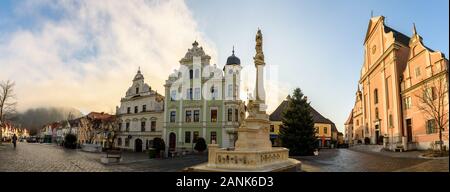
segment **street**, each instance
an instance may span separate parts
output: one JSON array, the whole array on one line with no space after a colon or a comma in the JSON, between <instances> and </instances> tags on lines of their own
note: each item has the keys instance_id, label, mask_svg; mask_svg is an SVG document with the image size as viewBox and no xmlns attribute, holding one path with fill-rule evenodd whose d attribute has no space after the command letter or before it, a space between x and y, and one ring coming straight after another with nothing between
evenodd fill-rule
<instances>
[{"instance_id":1,"label":"street","mask_svg":"<svg viewBox=\"0 0 450 192\"><path fill-rule=\"evenodd\" d=\"M100 162L101 154L85 152L78 150L70 150L57 146L48 144L28 143L19 142L15 150L10 143L5 143L0 148L0 172L175 172L180 171L186 167L206 162L207 158L207 154L199 155L189 155L184 157L171 159L148 159L146 153L123 152L123 162L119 164L105 165ZM321 150L319 156L295 157L302 161L302 171L309 172L373 172L414 171L438 171L449 172L449 158L434 160L417 158L422 152L416 151L400 153L386 152L371 152L359 151L351 149L325 149Z\"/></svg>"}]
</instances>

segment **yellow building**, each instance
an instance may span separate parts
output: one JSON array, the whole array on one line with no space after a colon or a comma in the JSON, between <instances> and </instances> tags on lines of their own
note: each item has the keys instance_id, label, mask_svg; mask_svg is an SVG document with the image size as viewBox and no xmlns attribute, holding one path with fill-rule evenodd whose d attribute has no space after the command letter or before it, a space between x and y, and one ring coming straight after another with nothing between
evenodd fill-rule
<instances>
[{"instance_id":1,"label":"yellow building","mask_svg":"<svg viewBox=\"0 0 450 192\"><path fill-rule=\"evenodd\" d=\"M331 147L333 143L337 142L338 137L338 133L337 129L335 125L332 121L328 119L323 116L313 108L311 106L311 114L313 118L314 124L316 131L316 135L318 142L318 146L322 148L326 148ZM269 119L271 121L270 130L270 139L274 146L280 146L281 144L278 138L280 127L282 124L282 113L288 106L289 101L291 96L288 96L276 109L275 111L270 114Z\"/></svg>"},{"instance_id":2,"label":"yellow building","mask_svg":"<svg viewBox=\"0 0 450 192\"><path fill-rule=\"evenodd\" d=\"M420 97L426 93L432 96L436 103L442 103L440 114L448 114L448 66L448 61L441 52L432 50L424 45L422 38L417 32L414 25L411 37L399 32L385 24L385 17L377 16L370 19L364 41L364 62L360 72L360 77L353 110L352 122L353 132L351 140L355 143L360 143L364 142L374 144L384 145L384 147L392 150L397 149L409 150L414 149L426 149L433 145L439 139L436 119L427 114L422 108L424 104ZM443 130L444 144L448 146L448 116L438 119L447 123ZM424 86L429 86L425 92Z\"/></svg>"}]
</instances>

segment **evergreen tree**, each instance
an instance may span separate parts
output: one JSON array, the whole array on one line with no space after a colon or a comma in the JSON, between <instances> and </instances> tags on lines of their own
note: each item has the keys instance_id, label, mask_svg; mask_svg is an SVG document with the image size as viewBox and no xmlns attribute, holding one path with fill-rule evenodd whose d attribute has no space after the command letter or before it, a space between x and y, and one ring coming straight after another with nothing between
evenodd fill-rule
<instances>
[{"instance_id":1,"label":"evergreen tree","mask_svg":"<svg viewBox=\"0 0 450 192\"><path fill-rule=\"evenodd\" d=\"M310 105L306 97L298 87L294 91L293 95L288 101L288 106L282 114L282 125L280 129L280 137L282 146L288 148L290 154L295 156L300 155L312 155L316 146L317 141L313 118L310 112Z\"/></svg>"}]
</instances>

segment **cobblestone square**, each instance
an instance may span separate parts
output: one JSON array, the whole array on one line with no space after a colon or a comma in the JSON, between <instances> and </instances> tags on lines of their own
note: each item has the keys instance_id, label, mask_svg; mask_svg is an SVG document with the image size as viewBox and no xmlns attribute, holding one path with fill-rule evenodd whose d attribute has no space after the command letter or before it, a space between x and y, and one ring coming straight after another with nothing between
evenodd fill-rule
<instances>
[{"instance_id":1,"label":"cobblestone square","mask_svg":"<svg viewBox=\"0 0 450 192\"><path fill-rule=\"evenodd\" d=\"M19 142L15 150L10 143L4 143L0 148L0 172L175 172L182 171L184 168L206 162L207 158L206 153L202 155L189 155L182 157L171 159L148 159L146 153L123 152L123 163L107 165L100 163L101 154L85 152L78 150L70 150L54 145L49 144L27 143ZM295 157L302 162L302 171L309 172L449 172L449 159L446 158L434 160L430 159L424 159L417 157L423 152L415 151L402 153L384 152L370 152L351 149L324 149L320 151L319 156Z\"/></svg>"}]
</instances>

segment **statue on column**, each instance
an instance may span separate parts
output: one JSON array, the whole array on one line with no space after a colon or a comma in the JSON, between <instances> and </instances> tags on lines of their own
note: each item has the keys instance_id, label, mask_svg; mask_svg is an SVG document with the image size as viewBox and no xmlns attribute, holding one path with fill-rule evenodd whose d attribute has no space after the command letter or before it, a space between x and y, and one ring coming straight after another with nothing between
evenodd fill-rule
<instances>
[{"instance_id":1,"label":"statue on column","mask_svg":"<svg viewBox=\"0 0 450 192\"><path fill-rule=\"evenodd\" d=\"M254 58L255 62L256 65L260 65L264 64L264 56L262 48L263 43L263 39L262 34L260 29L258 29L257 34L255 39L256 41L255 50L256 48L256 54Z\"/></svg>"}]
</instances>

